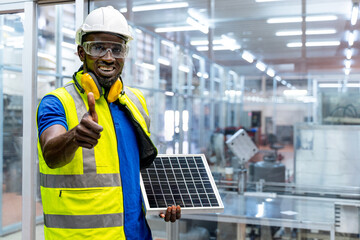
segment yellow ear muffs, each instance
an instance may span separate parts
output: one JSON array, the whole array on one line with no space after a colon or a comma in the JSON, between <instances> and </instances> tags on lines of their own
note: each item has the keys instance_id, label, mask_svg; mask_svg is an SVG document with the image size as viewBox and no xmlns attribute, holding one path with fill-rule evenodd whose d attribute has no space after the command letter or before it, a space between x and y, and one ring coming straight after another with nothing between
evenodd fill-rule
<instances>
[{"instance_id":1,"label":"yellow ear muffs","mask_svg":"<svg viewBox=\"0 0 360 240\"><path fill-rule=\"evenodd\" d=\"M101 97L102 93L102 89L95 77L92 73L84 73L81 78L81 84L87 95L91 91L94 95L95 100L97 100Z\"/></svg>"},{"instance_id":2,"label":"yellow ear muffs","mask_svg":"<svg viewBox=\"0 0 360 240\"><path fill-rule=\"evenodd\" d=\"M118 99L119 95L121 92L123 88L123 86L122 82L118 79L113 84L110 89L107 97L107 101L110 103L116 101Z\"/></svg>"}]
</instances>

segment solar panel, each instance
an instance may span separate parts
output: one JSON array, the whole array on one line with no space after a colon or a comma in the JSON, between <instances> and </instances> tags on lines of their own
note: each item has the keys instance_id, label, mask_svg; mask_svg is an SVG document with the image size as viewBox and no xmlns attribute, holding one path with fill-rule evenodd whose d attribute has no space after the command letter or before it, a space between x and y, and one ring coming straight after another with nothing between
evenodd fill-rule
<instances>
[{"instance_id":1,"label":"solar panel","mask_svg":"<svg viewBox=\"0 0 360 240\"><path fill-rule=\"evenodd\" d=\"M168 206L175 205L180 205L182 209L182 214L203 213L205 212L212 213L222 212L224 208L223 204L204 155L203 154L189 155L167 155L159 154L150 167L141 171L141 188L146 208L147 214L158 214L165 211Z\"/></svg>"}]
</instances>

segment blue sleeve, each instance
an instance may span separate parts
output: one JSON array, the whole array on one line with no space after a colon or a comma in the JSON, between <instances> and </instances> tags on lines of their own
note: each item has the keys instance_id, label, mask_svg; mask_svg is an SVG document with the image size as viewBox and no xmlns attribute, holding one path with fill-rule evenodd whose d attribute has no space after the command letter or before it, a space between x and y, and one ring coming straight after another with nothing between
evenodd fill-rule
<instances>
[{"instance_id":1,"label":"blue sleeve","mask_svg":"<svg viewBox=\"0 0 360 240\"><path fill-rule=\"evenodd\" d=\"M41 101L38 110L37 118L38 124L38 136L40 137L44 130L53 125L58 124L62 125L63 126L68 130L65 111L63 106L60 100L56 97L52 95L46 95Z\"/></svg>"}]
</instances>

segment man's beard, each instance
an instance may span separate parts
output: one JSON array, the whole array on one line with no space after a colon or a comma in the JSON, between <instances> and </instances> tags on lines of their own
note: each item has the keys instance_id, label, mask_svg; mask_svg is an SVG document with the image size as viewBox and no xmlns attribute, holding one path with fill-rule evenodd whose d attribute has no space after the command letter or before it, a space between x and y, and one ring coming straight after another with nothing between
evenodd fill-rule
<instances>
[{"instance_id":1,"label":"man's beard","mask_svg":"<svg viewBox=\"0 0 360 240\"><path fill-rule=\"evenodd\" d=\"M102 88L103 87L105 89L109 89L120 76L120 73L118 74L113 78L109 78L97 77L98 82Z\"/></svg>"}]
</instances>

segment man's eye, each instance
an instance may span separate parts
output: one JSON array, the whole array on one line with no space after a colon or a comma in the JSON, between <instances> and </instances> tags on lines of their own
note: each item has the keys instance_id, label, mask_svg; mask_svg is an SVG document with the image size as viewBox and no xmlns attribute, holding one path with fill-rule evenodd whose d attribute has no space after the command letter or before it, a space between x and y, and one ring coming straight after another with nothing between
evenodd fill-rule
<instances>
[{"instance_id":1,"label":"man's eye","mask_svg":"<svg viewBox=\"0 0 360 240\"><path fill-rule=\"evenodd\" d=\"M120 53L121 51L121 47L114 47L113 49L112 47L112 52L115 53Z\"/></svg>"},{"instance_id":2,"label":"man's eye","mask_svg":"<svg viewBox=\"0 0 360 240\"><path fill-rule=\"evenodd\" d=\"M99 45L95 45L91 48L96 51L101 51L105 49L103 46Z\"/></svg>"}]
</instances>

